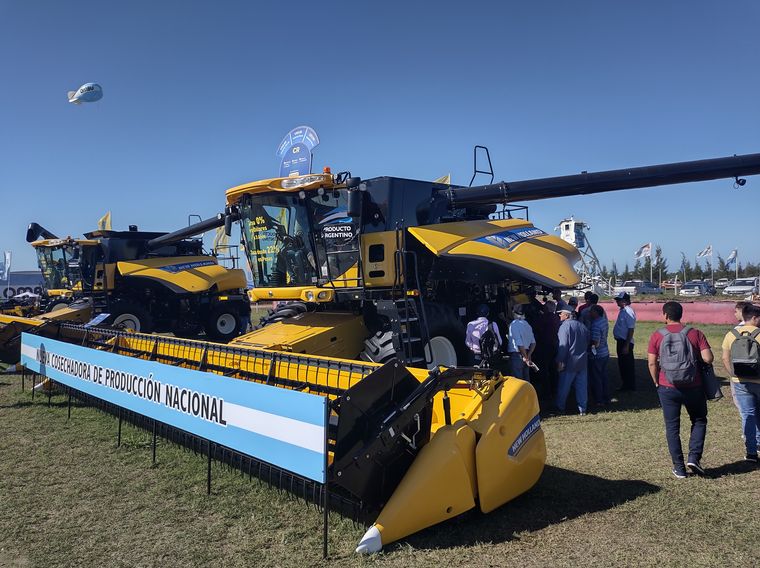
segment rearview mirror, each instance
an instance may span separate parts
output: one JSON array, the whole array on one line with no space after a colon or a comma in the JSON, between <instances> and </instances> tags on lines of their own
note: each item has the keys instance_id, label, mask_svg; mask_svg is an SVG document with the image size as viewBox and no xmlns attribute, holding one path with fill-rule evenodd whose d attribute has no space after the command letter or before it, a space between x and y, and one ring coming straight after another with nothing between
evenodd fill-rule
<instances>
[{"instance_id":1,"label":"rearview mirror","mask_svg":"<svg viewBox=\"0 0 760 568\"><path fill-rule=\"evenodd\" d=\"M353 189L348 191L348 216L353 218L357 218L361 217L363 206L363 201L364 193L358 189Z\"/></svg>"}]
</instances>

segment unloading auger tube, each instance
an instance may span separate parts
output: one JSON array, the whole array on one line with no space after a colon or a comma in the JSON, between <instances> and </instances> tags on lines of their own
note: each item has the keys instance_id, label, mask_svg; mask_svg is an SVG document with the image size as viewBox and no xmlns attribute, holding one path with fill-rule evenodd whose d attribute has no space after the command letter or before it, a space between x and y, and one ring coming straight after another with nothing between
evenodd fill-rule
<instances>
[{"instance_id":1,"label":"unloading auger tube","mask_svg":"<svg viewBox=\"0 0 760 568\"><path fill-rule=\"evenodd\" d=\"M358 545L357 552L375 552L390 543L476 507L486 514L530 489L538 480L544 468L546 451L536 392L529 382L504 377L489 369L459 368L428 370L409 368L394 360L384 365L358 361L210 343L62 323L56 336L62 340L168 365L198 369L240 380L249 380L330 398L328 480L331 494L342 503L350 503L360 511L359 518L374 522ZM274 466L268 466L269 481L295 475L283 469L283 476L270 474Z\"/></svg>"},{"instance_id":2,"label":"unloading auger tube","mask_svg":"<svg viewBox=\"0 0 760 568\"><path fill-rule=\"evenodd\" d=\"M238 219L235 213L228 211L227 212L218 214L214 217L207 219L178 230L147 241L146 245L149 250L154 250L168 244L171 244L206 232L224 225L229 236L231 223Z\"/></svg>"},{"instance_id":3,"label":"unloading auger tube","mask_svg":"<svg viewBox=\"0 0 760 568\"><path fill-rule=\"evenodd\" d=\"M558 197L590 194L621 190L651 187L726 178L736 178L740 186L744 183L739 177L760 174L760 153L735 156L674 163L537 179L498 183L466 188L453 188L443 192L453 208L470 205L491 204L520 201L528 201Z\"/></svg>"}]
</instances>

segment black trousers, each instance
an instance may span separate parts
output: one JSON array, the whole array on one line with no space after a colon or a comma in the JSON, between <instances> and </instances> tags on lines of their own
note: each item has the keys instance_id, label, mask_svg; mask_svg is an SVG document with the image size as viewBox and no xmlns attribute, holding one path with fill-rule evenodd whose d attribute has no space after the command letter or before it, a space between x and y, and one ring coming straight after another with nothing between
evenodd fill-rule
<instances>
[{"instance_id":1,"label":"black trousers","mask_svg":"<svg viewBox=\"0 0 760 568\"><path fill-rule=\"evenodd\" d=\"M618 339L616 339L616 348L619 368L622 384L622 390L635 390L635 373L633 349L633 344L630 344L628 354L622 354L622 350L627 341Z\"/></svg>"},{"instance_id":2,"label":"black trousers","mask_svg":"<svg viewBox=\"0 0 760 568\"><path fill-rule=\"evenodd\" d=\"M688 461L698 463L702 457L707 425L707 406L704 390L700 387L685 389L681 389L659 386L657 390L663 411L667 443L674 467L681 468L684 464L684 459L680 434L680 422L682 405L686 408L691 422L691 429L689 445Z\"/></svg>"}]
</instances>

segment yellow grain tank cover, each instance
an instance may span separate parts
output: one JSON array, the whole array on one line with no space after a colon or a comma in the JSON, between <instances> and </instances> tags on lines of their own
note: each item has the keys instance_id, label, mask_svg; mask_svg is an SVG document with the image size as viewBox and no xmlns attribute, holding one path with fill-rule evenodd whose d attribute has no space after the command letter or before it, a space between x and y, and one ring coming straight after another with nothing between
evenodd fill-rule
<instances>
[{"instance_id":1,"label":"yellow grain tank cover","mask_svg":"<svg viewBox=\"0 0 760 568\"><path fill-rule=\"evenodd\" d=\"M117 269L122 276L145 278L159 282L176 292L181 293L185 292L196 293L204 292L215 286L218 291L243 289L247 286L246 279L243 271L239 269L228 269L219 265L215 258L207 256L188 256L186 257L156 258L131 261L124 261L116 263Z\"/></svg>"},{"instance_id":2,"label":"yellow grain tank cover","mask_svg":"<svg viewBox=\"0 0 760 568\"><path fill-rule=\"evenodd\" d=\"M307 312L269 325L236 338L232 341L230 345L324 356L352 359L356 358L363 348L363 341L369 334L364 324L362 316L344 312Z\"/></svg>"},{"instance_id":3,"label":"yellow grain tank cover","mask_svg":"<svg viewBox=\"0 0 760 568\"><path fill-rule=\"evenodd\" d=\"M481 260L507 269L519 276L548 287L571 287L579 283L580 279L573 266L580 260L580 254L574 246L533 226L530 222L518 219L503 220L489 220L457 222L409 228L409 232L435 254L440 257Z\"/></svg>"}]
</instances>

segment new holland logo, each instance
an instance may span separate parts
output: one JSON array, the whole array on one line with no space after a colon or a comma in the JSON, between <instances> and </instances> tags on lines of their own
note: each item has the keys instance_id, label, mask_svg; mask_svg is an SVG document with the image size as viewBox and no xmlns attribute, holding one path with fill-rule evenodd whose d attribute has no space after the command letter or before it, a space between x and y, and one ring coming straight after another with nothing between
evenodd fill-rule
<instances>
[{"instance_id":1,"label":"new holland logo","mask_svg":"<svg viewBox=\"0 0 760 568\"><path fill-rule=\"evenodd\" d=\"M215 265L217 263L212 260L205 260L201 261L197 261L164 266L159 269L165 271L172 273L177 273L183 271L190 270L203 267Z\"/></svg>"},{"instance_id":2,"label":"new holland logo","mask_svg":"<svg viewBox=\"0 0 760 568\"><path fill-rule=\"evenodd\" d=\"M537 414L525 427L516 438L508 450L508 457L516 457L529 439L538 431L540 430L540 416Z\"/></svg>"},{"instance_id":3,"label":"new holland logo","mask_svg":"<svg viewBox=\"0 0 760 568\"><path fill-rule=\"evenodd\" d=\"M536 237L547 235L543 230L533 227L526 227L518 229L502 231L502 232L476 239L476 242L480 242L492 245L504 249L511 250L521 243Z\"/></svg>"}]
</instances>

